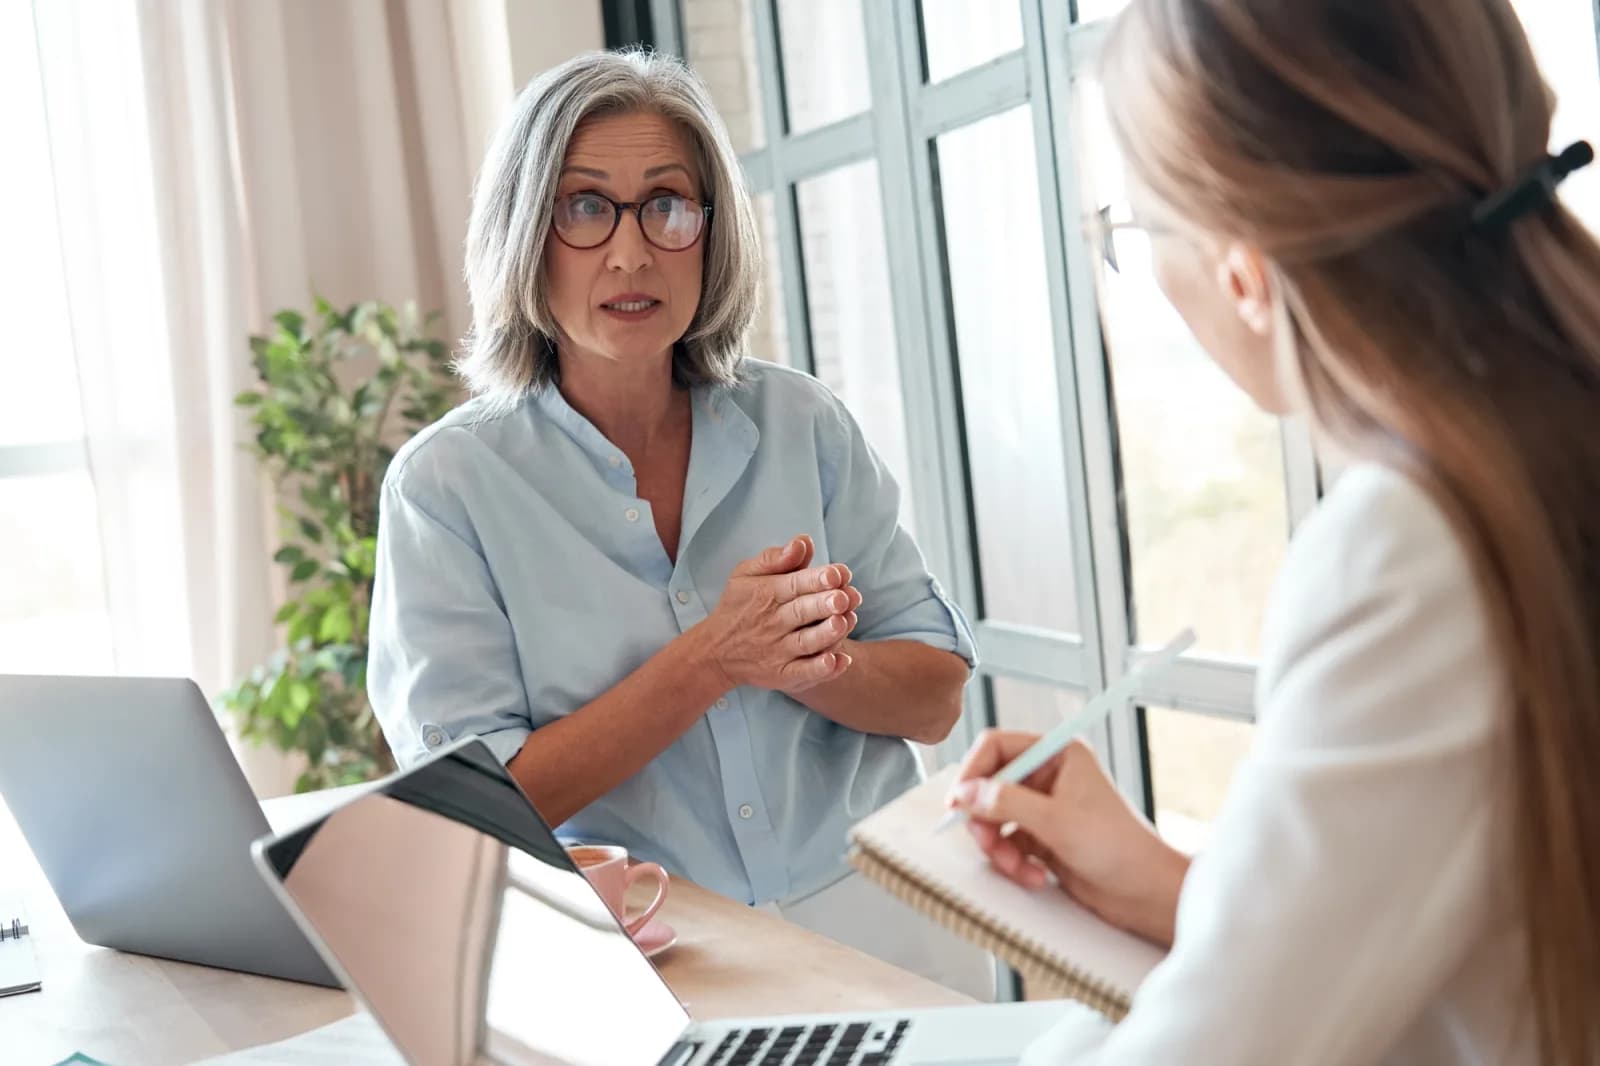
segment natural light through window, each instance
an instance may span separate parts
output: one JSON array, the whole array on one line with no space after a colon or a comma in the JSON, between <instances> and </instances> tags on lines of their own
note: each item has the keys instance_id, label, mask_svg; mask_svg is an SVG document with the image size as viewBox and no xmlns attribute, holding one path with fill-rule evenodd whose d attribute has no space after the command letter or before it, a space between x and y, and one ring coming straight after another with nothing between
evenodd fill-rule
<instances>
[{"instance_id":1,"label":"natural light through window","mask_svg":"<svg viewBox=\"0 0 1600 1066\"><path fill-rule=\"evenodd\" d=\"M61 256L44 105L31 8L25 4L0 4L0 93L9 104L0 114L0 137L7 146L8 165L0 171L0 231L6 234L6 254L0 257L0 290L8 295L7 340L0 348L0 575L0 672L109 672L112 666L111 632L103 574L96 495L86 467L83 422Z\"/></svg>"}]
</instances>

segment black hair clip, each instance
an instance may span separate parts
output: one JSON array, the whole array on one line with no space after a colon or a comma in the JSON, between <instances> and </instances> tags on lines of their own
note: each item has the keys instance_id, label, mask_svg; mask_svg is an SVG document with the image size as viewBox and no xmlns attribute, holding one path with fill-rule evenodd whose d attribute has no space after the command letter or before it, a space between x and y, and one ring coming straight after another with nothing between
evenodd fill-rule
<instances>
[{"instance_id":1,"label":"black hair clip","mask_svg":"<svg viewBox=\"0 0 1600 1066\"><path fill-rule=\"evenodd\" d=\"M1573 172L1586 166L1594 160L1594 150L1588 142L1579 140L1570 145L1559 154L1546 157L1514 184L1485 198L1472 211L1472 225L1479 230L1498 230L1518 218L1553 202L1556 187Z\"/></svg>"}]
</instances>

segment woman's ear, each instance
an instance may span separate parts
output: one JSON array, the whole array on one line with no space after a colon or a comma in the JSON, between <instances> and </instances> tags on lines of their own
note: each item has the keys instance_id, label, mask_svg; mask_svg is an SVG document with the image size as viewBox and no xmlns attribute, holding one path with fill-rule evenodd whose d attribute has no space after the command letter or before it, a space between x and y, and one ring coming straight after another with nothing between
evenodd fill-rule
<instances>
[{"instance_id":1,"label":"woman's ear","mask_svg":"<svg viewBox=\"0 0 1600 1066\"><path fill-rule=\"evenodd\" d=\"M1274 308L1271 275L1260 251L1238 242L1232 242L1227 247L1217 265L1217 280L1223 295L1233 306L1240 320L1255 334L1265 337L1272 335L1274 323Z\"/></svg>"}]
</instances>

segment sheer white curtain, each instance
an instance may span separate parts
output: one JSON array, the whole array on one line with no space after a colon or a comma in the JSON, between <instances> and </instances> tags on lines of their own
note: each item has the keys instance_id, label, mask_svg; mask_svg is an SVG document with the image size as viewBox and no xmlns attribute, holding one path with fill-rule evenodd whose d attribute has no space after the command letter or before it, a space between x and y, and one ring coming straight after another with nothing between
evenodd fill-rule
<instances>
[{"instance_id":1,"label":"sheer white curtain","mask_svg":"<svg viewBox=\"0 0 1600 1066\"><path fill-rule=\"evenodd\" d=\"M468 321L460 265L471 179L489 132L513 89L504 0L359 0L330 4L314 0L48 0L33 8L72 337L78 367L90 466L99 501L105 574L117 671L189 675L213 695L271 651L275 575L269 562L276 525L269 489L241 445L246 428L230 399L254 379L245 338L284 306L307 307L314 291L337 304L371 298L441 309L449 339L458 337ZM245 753L259 791L278 792L293 778L275 759Z\"/></svg>"}]
</instances>

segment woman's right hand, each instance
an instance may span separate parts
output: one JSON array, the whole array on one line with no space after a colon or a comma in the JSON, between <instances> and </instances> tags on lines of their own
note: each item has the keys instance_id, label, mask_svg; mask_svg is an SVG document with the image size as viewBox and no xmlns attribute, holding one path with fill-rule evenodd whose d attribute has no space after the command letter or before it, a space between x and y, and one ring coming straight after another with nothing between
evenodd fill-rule
<instances>
[{"instance_id":1,"label":"woman's right hand","mask_svg":"<svg viewBox=\"0 0 1600 1066\"><path fill-rule=\"evenodd\" d=\"M739 564L731 574L716 609L697 628L712 668L719 671L728 689L744 685L794 694L838 678L850 667L851 657L840 647L855 626L862 595L850 584L852 573L844 564L810 567L815 548L809 536L803 535Z\"/></svg>"},{"instance_id":2,"label":"woman's right hand","mask_svg":"<svg viewBox=\"0 0 1600 1066\"><path fill-rule=\"evenodd\" d=\"M992 779L1003 767L1022 754L1038 737L1029 733L989 730L983 734L965 759L949 804L970 814L969 829L996 870L1030 889L1045 888L1052 874L1059 887L1110 922L1166 947L1172 943L1178 895L1190 860L1163 841L1147 821L1124 799L1089 746L1077 740L1018 785Z\"/></svg>"}]
</instances>

